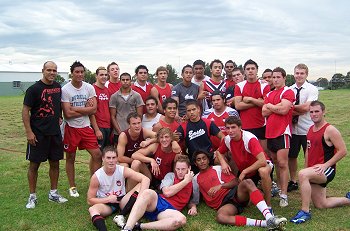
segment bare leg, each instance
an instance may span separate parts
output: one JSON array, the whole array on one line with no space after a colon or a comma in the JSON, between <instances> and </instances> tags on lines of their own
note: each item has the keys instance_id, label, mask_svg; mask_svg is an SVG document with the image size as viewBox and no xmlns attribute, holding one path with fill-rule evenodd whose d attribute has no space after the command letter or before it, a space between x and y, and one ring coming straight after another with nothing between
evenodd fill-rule
<instances>
[{"instance_id":1,"label":"bare leg","mask_svg":"<svg viewBox=\"0 0 350 231\"><path fill-rule=\"evenodd\" d=\"M68 178L68 182L71 188L76 186L75 181L75 161L76 153L66 153L66 173Z\"/></svg>"},{"instance_id":2,"label":"bare leg","mask_svg":"<svg viewBox=\"0 0 350 231\"><path fill-rule=\"evenodd\" d=\"M288 153L289 149L279 149L277 153L277 159L279 171L279 178L281 193L287 195L288 180L289 176L288 169Z\"/></svg>"},{"instance_id":3,"label":"bare leg","mask_svg":"<svg viewBox=\"0 0 350 231\"><path fill-rule=\"evenodd\" d=\"M30 162L29 164L27 176L28 177L29 189L30 193L34 193L36 192L36 188L38 175L38 171L40 164L41 163Z\"/></svg>"},{"instance_id":4,"label":"bare leg","mask_svg":"<svg viewBox=\"0 0 350 231\"><path fill-rule=\"evenodd\" d=\"M168 209L158 214L157 221L155 221L147 223L142 223L141 226L142 229L164 230L176 230L185 225L186 223L186 217L180 212L176 210Z\"/></svg>"},{"instance_id":5,"label":"bare leg","mask_svg":"<svg viewBox=\"0 0 350 231\"><path fill-rule=\"evenodd\" d=\"M51 187L52 191L54 189L57 189L59 174L59 161L48 160L50 161L49 162L50 167L49 172Z\"/></svg>"},{"instance_id":6,"label":"bare leg","mask_svg":"<svg viewBox=\"0 0 350 231\"><path fill-rule=\"evenodd\" d=\"M290 177L291 181L296 182L297 180L297 169L298 167L297 158L289 158L288 162Z\"/></svg>"},{"instance_id":7,"label":"bare leg","mask_svg":"<svg viewBox=\"0 0 350 231\"><path fill-rule=\"evenodd\" d=\"M152 179L152 175L146 164L138 160L133 160L132 164L131 165L131 169L132 169L137 172L139 172L146 176L150 179ZM128 190L134 187L137 183L137 182L130 179L128 179L127 184L127 190Z\"/></svg>"},{"instance_id":8,"label":"bare leg","mask_svg":"<svg viewBox=\"0 0 350 231\"><path fill-rule=\"evenodd\" d=\"M223 206L217 211L216 220L218 223L223 224L235 225L236 224L235 215L238 214L238 210L237 209L234 205L230 204L227 204Z\"/></svg>"},{"instance_id":9,"label":"bare leg","mask_svg":"<svg viewBox=\"0 0 350 231\"><path fill-rule=\"evenodd\" d=\"M316 208L322 209L323 208L331 208L343 206L349 206L350 204L350 199L349 199L345 197L326 197L326 188L323 188L322 186L314 184L311 185L312 189L312 200Z\"/></svg>"},{"instance_id":10,"label":"bare leg","mask_svg":"<svg viewBox=\"0 0 350 231\"><path fill-rule=\"evenodd\" d=\"M87 149L87 150L90 154L90 165L89 163L90 171L90 176L92 176L95 172L97 170L101 167L102 163L102 155L100 149Z\"/></svg>"},{"instance_id":11,"label":"bare leg","mask_svg":"<svg viewBox=\"0 0 350 231\"><path fill-rule=\"evenodd\" d=\"M264 193L264 198L268 206L271 207L271 189L272 181L270 175L272 170L270 166L268 165L264 166L266 167L260 168L258 170L261 180L261 183L262 189Z\"/></svg>"}]
</instances>

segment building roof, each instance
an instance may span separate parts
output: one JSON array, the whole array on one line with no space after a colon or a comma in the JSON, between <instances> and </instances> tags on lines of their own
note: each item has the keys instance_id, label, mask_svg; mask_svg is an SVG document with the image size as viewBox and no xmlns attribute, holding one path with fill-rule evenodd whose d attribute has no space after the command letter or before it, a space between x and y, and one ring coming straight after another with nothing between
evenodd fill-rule
<instances>
[{"instance_id":1,"label":"building roof","mask_svg":"<svg viewBox=\"0 0 350 231\"><path fill-rule=\"evenodd\" d=\"M33 73L41 73L42 71L42 65L26 64L17 64L19 63L14 64L8 63L10 64L0 64L0 72L19 72L24 73L22 72ZM68 71L61 70L57 70L61 73L68 73Z\"/></svg>"}]
</instances>

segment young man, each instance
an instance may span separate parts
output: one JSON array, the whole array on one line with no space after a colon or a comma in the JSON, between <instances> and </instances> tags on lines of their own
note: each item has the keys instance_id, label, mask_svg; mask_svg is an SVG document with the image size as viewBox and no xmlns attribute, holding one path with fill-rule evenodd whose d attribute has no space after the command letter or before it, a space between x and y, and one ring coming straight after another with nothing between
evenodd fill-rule
<instances>
[{"instance_id":1,"label":"young man","mask_svg":"<svg viewBox=\"0 0 350 231\"><path fill-rule=\"evenodd\" d=\"M286 76L286 71L282 68L278 67L273 70L273 82L275 89L267 94L265 100L262 110L262 116L267 117L266 130L267 146L272 156L272 158L277 168L277 175L278 185L281 189L280 200L280 206L284 207L288 206L287 188L288 184L288 152L290 147L291 125L293 105L295 98L294 92L285 86Z\"/></svg>"},{"instance_id":2,"label":"young man","mask_svg":"<svg viewBox=\"0 0 350 231\"><path fill-rule=\"evenodd\" d=\"M172 132L169 128L161 128L157 133L157 143L150 144L150 145L144 148L137 150L132 156L133 161L131 165L132 169L143 174L153 180L151 184L154 188L158 188L162 179L164 178L167 173L172 171L173 163L176 154L182 154L181 153L181 149L175 154L172 143L175 139Z\"/></svg>"},{"instance_id":3,"label":"young man","mask_svg":"<svg viewBox=\"0 0 350 231\"><path fill-rule=\"evenodd\" d=\"M172 98L168 98L164 100L162 106L164 112L164 116L160 118L159 122L154 125L152 129L155 132L157 132L163 127L171 128L169 129L173 132L175 132L176 131L179 125L179 124L176 120L176 116L178 108L178 104L177 101ZM176 136L179 136L175 134L173 134Z\"/></svg>"},{"instance_id":4,"label":"young man","mask_svg":"<svg viewBox=\"0 0 350 231\"><path fill-rule=\"evenodd\" d=\"M288 184L288 192L298 189L297 176L297 171L298 167L297 160L301 146L305 155L305 153L307 144L306 139L306 135L308 130L312 124L309 112L309 107L311 102L318 99L318 90L315 86L306 81L308 74L308 67L304 64L299 64L295 66L294 71L295 84L290 87L294 92L296 96L296 100L294 105L292 121L292 135L290 148L288 156L289 157L288 164L289 164L290 180Z\"/></svg>"},{"instance_id":5,"label":"young man","mask_svg":"<svg viewBox=\"0 0 350 231\"><path fill-rule=\"evenodd\" d=\"M226 106L226 99L225 94L217 90L211 93L210 100L212 103L213 107L210 109L206 110L203 114L203 118L206 118L214 122L223 133L225 135L226 135L225 120L227 117L232 116L239 118L239 116L238 112L234 109L230 107ZM218 148L221 141L215 136L211 136L211 141L213 145L213 149L215 150Z\"/></svg>"},{"instance_id":6,"label":"young man","mask_svg":"<svg viewBox=\"0 0 350 231\"><path fill-rule=\"evenodd\" d=\"M182 69L182 82L178 84L173 88L172 93L172 98L176 100L178 103L178 115L182 118L185 116L186 112L186 101L190 99L196 99L198 98L199 90L199 86L191 82L193 75L193 73L192 66L187 64Z\"/></svg>"},{"instance_id":7,"label":"young man","mask_svg":"<svg viewBox=\"0 0 350 231\"><path fill-rule=\"evenodd\" d=\"M128 167L130 166L133 160L131 157L132 154L140 148L148 146L152 142L152 138L156 138L156 133L148 129L143 129L141 125L141 117L138 113L134 112L128 115L126 119L127 123L129 124L129 128L122 132L121 133L118 139L117 148L118 158L118 162L122 165Z\"/></svg>"},{"instance_id":8,"label":"young man","mask_svg":"<svg viewBox=\"0 0 350 231\"><path fill-rule=\"evenodd\" d=\"M202 82L207 80L211 78L210 77L204 74L205 68L205 62L201 60L195 60L193 64L193 70L194 74L192 80L191 78L191 82L199 86L202 85Z\"/></svg>"},{"instance_id":9,"label":"young man","mask_svg":"<svg viewBox=\"0 0 350 231\"><path fill-rule=\"evenodd\" d=\"M181 123L177 130L180 136L180 140L183 141L184 139L187 150L191 161L193 153L197 150L202 149L211 152L213 151L210 136L216 136L221 140L224 136L223 134L213 121L200 117L201 112L199 104L197 100L188 100L186 103L186 113L188 121ZM198 170L192 161L191 166L193 171L196 172Z\"/></svg>"},{"instance_id":10,"label":"young man","mask_svg":"<svg viewBox=\"0 0 350 231\"><path fill-rule=\"evenodd\" d=\"M136 77L136 81L133 83L132 88L132 89L140 94L144 103L145 103L146 98L151 94L151 90L153 86L151 83L147 82L149 76L148 75L148 68L144 65L139 65L135 70ZM144 105L143 109L143 113L146 113L146 108Z\"/></svg>"},{"instance_id":11,"label":"young man","mask_svg":"<svg viewBox=\"0 0 350 231\"><path fill-rule=\"evenodd\" d=\"M235 98L235 108L240 112L240 116L242 121L242 129L243 129L252 133L258 138L261 145L267 154L266 140L265 135L265 119L262 115L262 107L264 103L264 97L270 90L266 83L261 83L258 79L257 75L258 71L258 66L256 62L252 60L248 60L244 65L244 68L246 79L236 85L234 94Z\"/></svg>"},{"instance_id":12,"label":"young man","mask_svg":"<svg viewBox=\"0 0 350 231\"><path fill-rule=\"evenodd\" d=\"M111 122L109 110L109 103L110 95L108 90L105 86L106 81L108 76L107 71L104 67L99 67L96 71L96 81L93 85L97 96L97 109L95 114L90 116L91 124L95 132L96 138L97 136L99 146L102 151L105 146L110 145L111 126Z\"/></svg>"},{"instance_id":13,"label":"young man","mask_svg":"<svg viewBox=\"0 0 350 231\"><path fill-rule=\"evenodd\" d=\"M230 151L233 160L239 171L239 180L241 181L245 179L252 179L256 185L261 179L262 189L264 193L264 198L271 212L271 179L270 175L272 171L273 165L264 152L256 136L249 132L241 129L242 123L238 116L230 116L225 119L225 124L227 136L222 140L218 149L215 153L220 162L223 172L228 174L231 170L230 166L229 166L221 155L229 151Z\"/></svg>"},{"instance_id":14,"label":"young man","mask_svg":"<svg viewBox=\"0 0 350 231\"><path fill-rule=\"evenodd\" d=\"M296 224L299 224L311 219L310 202L312 201L315 207L320 209L337 207L339 206L350 205L350 192L347 193L345 197L326 197L326 186L334 179L336 171L336 165L342 158L346 156L347 152L346 146L342 137L339 131L325 120L325 105L319 101L314 101L310 103L310 114L313 124L310 128L307 134L307 149L305 157L305 168L299 171L298 175L300 186L300 191L302 203L301 209L290 221Z\"/></svg>"},{"instance_id":15,"label":"young man","mask_svg":"<svg viewBox=\"0 0 350 231\"><path fill-rule=\"evenodd\" d=\"M224 70L226 75L225 76L226 93L227 105L231 106L230 105L234 102L234 88L236 84L236 79L233 75L233 69L237 67L236 63L231 60L229 60L225 63Z\"/></svg>"},{"instance_id":16,"label":"young man","mask_svg":"<svg viewBox=\"0 0 350 231\"><path fill-rule=\"evenodd\" d=\"M262 75L262 80L266 81L266 82L269 86L270 87L270 91L274 90L274 88L275 88L273 84L272 75L273 71L270 69L265 69Z\"/></svg>"},{"instance_id":17,"label":"young man","mask_svg":"<svg viewBox=\"0 0 350 231\"><path fill-rule=\"evenodd\" d=\"M126 130L129 126L127 122L126 117L132 112L137 112L141 116L143 113L143 107L144 103L139 93L131 89L131 77L129 73L122 73L120 76L120 80L122 84L121 88L115 93L111 97L109 104L109 108L111 116L111 120L114 131L114 143L116 143L121 132Z\"/></svg>"},{"instance_id":18,"label":"young man","mask_svg":"<svg viewBox=\"0 0 350 231\"><path fill-rule=\"evenodd\" d=\"M206 204L210 207L217 210L216 221L222 224L227 224L237 226L255 226L266 227L270 230L282 230L287 220L285 217L275 217L270 211L260 192L256 187L254 183L251 179L243 179L241 181L231 174L223 174L220 166L210 166L209 163L210 155L208 152L199 150L194 153L193 158L200 171L194 178L193 185L193 199L191 200L190 207L195 207L195 205L199 203L199 193L201 193ZM243 212L244 206L245 208L248 204L250 200L261 212L265 219L263 220L253 219L238 215Z\"/></svg>"},{"instance_id":19,"label":"young man","mask_svg":"<svg viewBox=\"0 0 350 231\"><path fill-rule=\"evenodd\" d=\"M49 173L51 189L48 195L50 201L62 203L68 201L58 193L57 188L59 173L59 160L63 159L63 146L61 132L59 127L61 114L61 86L54 80L57 74L57 66L53 61L48 61L44 63L42 71L42 78L33 85L27 89L24 99L22 113L22 118L28 142L27 146L26 159L29 160L28 175L29 191L31 191L25 208L34 209L37 203L36 188L38 172L41 162L49 161Z\"/></svg>"},{"instance_id":20,"label":"young man","mask_svg":"<svg viewBox=\"0 0 350 231\"><path fill-rule=\"evenodd\" d=\"M75 178L75 161L77 148L81 149L86 149L90 154L90 174L92 175L101 165L101 152L99 148L96 136L93 129L90 126L90 121L89 116L96 113L97 103L95 90L93 86L83 81L84 80L85 68L80 62L77 61L72 64L71 69L72 78L70 82L65 85L62 89L62 106L66 124L64 130L64 148L66 152L66 171L70 187L69 192L70 196L75 197L80 197L76 187Z\"/></svg>"},{"instance_id":21,"label":"young man","mask_svg":"<svg viewBox=\"0 0 350 231\"><path fill-rule=\"evenodd\" d=\"M157 112L158 105L158 101L155 97L151 95L145 100L146 112L147 113L143 114L142 123L142 127L148 129L152 130L153 126L157 123L159 122L159 121L162 116L163 115Z\"/></svg>"},{"instance_id":22,"label":"young man","mask_svg":"<svg viewBox=\"0 0 350 231\"><path fill-rule=\"evenodd\" d=\"M241 68L237 67L234 67L232 71L232 76L233 80L235 83L236 84L231 87L228 87L226 90L226 99L227 99L226 103L227 105L232 107L235 108L235 95L234 93L236 85L244 80L244 72Z\"/></svg>"},{"instance_id":23,"label":"young man","mask_svg":"<svg viewBox=\"0 0 350 231\"><path fill-rule=\"evenodd\" d=\"M157 99L158 111L163 114L164 114L162 107L162 104L164 100L171 97L173 85L166 82L167 80L168 74L169 74L167 69L163 66L161 66L157 68L156 73L157 79L157 83L153 85L153 87L151 90L151 95Z\"/></svg>"},{"instance_id":24,"label":"young man","mask_svg":"<svg viewBox=\"0 0 350 231\"><path fill-rule=\"evenodd\" d=\"M199 99L203 99L203 111L207 110L211 108L212 108L212 103L210 100L210 95L215 91L226 92L226 81L222 79L222 74L223 64L220 60L216 59L210 63L211 77L210 79L206 80L204 80L202 85L200 86Z\"/></svg>"},{"instance_id":25,"label":"young man","mask_svg":"<svg viewBox=\"0 0 350 231\"><path fill-rule=\"evenodd\" d=\"M104 218L116 212L121 209L121 215L126 215L131 209L136 200L138 193L141 193L149 187L150 180L145 176L132 170L132 169L117 165L117 155L113 146L108 146L103 151L102 158L104 165L94 173L90 180L90 184L87 195L87 201L90 206L89 211L93 225L100 231L107 231L106 224L105 226ZM137 186L127 193L126 194L125 181L131 179L139 183Z\"/></svg>"},{"instance_id":26,"label":"young man","mask_svg":"<svg viewBox=\"0 0 350 231\"><path fill-rule=\"evenodd\" d=\"M186 224L186 217L180 212L186 205L189 201L191 196L193 185L192 187L193 174L190 170L190 162L187 156L183 155L178 155L174 162L174 172L169 172L163 179L160 187L163 193L159 195L154 191L149 189L140 194L139 197L130 213L128 220L123 230L125 231L132 230L137 227L143 230L147 229L166 230L171 230L178 229ZM136 223L144 214L152 222L146 223ZM189 215L196 215L196 210L188 210Z\"/></svg>"},{"instance_id":27,"label":"young man","mask_svg":"<svg viewBox=\"0 0 350 231\"><path fill-rule=\"evenodd\" d=\"M122 84L121 83L119 77L120 70L118 64L115 62L111 62L107 67L108 77L108 81L106 81L105 85L108 90L110 95L111 95L118 91L120 88Z\"/></svg>"}]
</instances>

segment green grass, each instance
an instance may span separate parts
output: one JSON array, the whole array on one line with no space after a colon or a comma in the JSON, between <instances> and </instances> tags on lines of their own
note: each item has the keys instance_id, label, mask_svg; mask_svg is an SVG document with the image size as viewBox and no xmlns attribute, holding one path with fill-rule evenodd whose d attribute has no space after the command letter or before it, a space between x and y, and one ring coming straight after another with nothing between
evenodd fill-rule
<instances>
[{"instance_id":1,"label":"green grass","mask_svg":"<svg viewBox=\"0 0 350 231\"><path fill-rule=\"evenodd\" d=\"M37 207L33 210L27 210L25 206L28 195L27 171L28 163L25 159L26 140L21 118L23 96L16 97L0 97L0 175L0 215L1 219L0 230L91 230L95 230L91 223L87 209L86 196L89 180L88 162L89 156L86 151L80 151L77 156L76 171L77 183L81 196L77 198L68 198L68 185L64 168L64 161L61 162L61 173L58 187L61 194L69 199L67 203L59 205L48 201L49 182L48 175L48 163L43 163L39 171L37 193L39 201ZM327 121L336 126L341 132L350 151L350 125L349 121L350 95L350 90L342 90L330 91L320 91L320 99L326 104L327 112ZM298 226L290 223L286 226L288 230L350 230L350 206L341 208L321 210L312 207L313 218L310 222ZM244 227L240 228L220 225L215 222L215 211L209 208L202 202L198 207L199 215L195 217L188 217L188 223L183 230L195 231L216 230L264 230L254 227ZM329 185L328 196L343 196L350 188L350 157L346 156L337 166L337 174L335 180ZM278 205L278 199L273 198L272 202L275 212L288 218L293 217L300 206L300 197L298 192L294 192L289 195L290 206L282 210ZM253 206L246 208L243 214L248 217L262 219L262 214ZM119 230L112 222L112 216L106 219L108 230ZM303 159L301 154L298 166L302 166Z\"/></svg>"}]
</instances>

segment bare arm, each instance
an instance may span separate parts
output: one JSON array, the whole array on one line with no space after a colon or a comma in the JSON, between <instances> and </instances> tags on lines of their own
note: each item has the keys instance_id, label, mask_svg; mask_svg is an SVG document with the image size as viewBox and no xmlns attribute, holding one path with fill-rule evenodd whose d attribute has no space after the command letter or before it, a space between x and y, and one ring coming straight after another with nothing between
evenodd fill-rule
<instances>
[{"instance_id":1,"label":"bare arm","mask_svg":"<svg viewBox=\"0 0 350 231\"><path fill-rule=\"evenodd\" d=\"M163 114L164 112L161 104L159 98L159 93L156 87L152 87L150 94L157 99L157 109L159 113Z\"/></svg>"},{"instance_id":2,"label":"bare arm","mask_svg":"<svg viewBox=\"0 0 350 231\"><path fill-rule=\"evenodd\" d=\"M271 115L272 113L272 112L269 108L268 110L267 104L264 104L262 108L262 115L263 117L267 117Z\"/></svg>"},{"instance_id":3,"label":"bare arm","mask_svg":"<svg viewBox=\"0 0 350 231\"><path fill-rule=\"evenodd\" d=\"M31 128L30 123L30 112L31 108L29 106L25 105L23 105L22 114L22 118L26 134L28 143L34 146L35 146L37 141L36 137Z\"/></svg>"},{"instance_id":4,"label":"bare arm","mask_svg":"<svg viewBox=\"0 0 350 231\"><path fill-rule=\"evenodd\" d=\"M187 173L184 177L184 179L176 184L169 186L167 186L162 188L162 192L165 197L169 197L173 196L179 192L181 190L188 184L193 180L194 173L189 169Z\"/></svg>"},{"instance_id":5,"label":"bare arm","mask_svg":"<svg viewBox=\"0 0 350 231\"><path fill-rule=\"evenodd\" d=\"M240 180L242 181L245 177L247 175L250 173L257 171L259 168L264 167L267 165L266 158L265 159L265 154L262 152L256 156L257 160L250 166L244 169L241 173L239 177Z\"/></svg>"},{"instance_id":6,"label":"bare arm","mask_svg":"<svg viewBox=\"0 0 350 231\"><path fill-rule=\"evenodd\" d=\"M140 193L146 189L148 189L150 184L150 179L144 175L129 168L125 167L124 168L124 177L128 179L130 178L131 179L135 181L140 183L141 185L140 190L139 194Z\"/></svg>"},{"instance_id":7,"label":"bare arm","mask_svg":"<svg viewBox=\"0 0 350 231\"><path fill-rule=\"evenodd\" d=\"M247 104L252 104L258 107L262 107L264 104L264 100L261 98L255 99L257 98L249 97L245 96L244 98L243 96L243 102Z\"/></svg>"},{"instance_id":8,"label":"bare arm","mask_svg":"<svg viewBox=\"0 0 350 231\"><path fill-rule=\"evenodd\" d=\"M200 86L198 95L197 100L201 100L205 98L206 98L207 94L207 91L204 90L204 86L202 83Z\"/></svg>"},{"instance_id":9,"label":"bare arm","mask_svg":"<svg viewBox=\"0 0 350 231\"><path fill-rule=\"evenodd\" d=\"M98 140L102 140L103 139L103 135L97 124L96 120L95 115L90 115L89 117L91 125L93 128L96 136Z\"/></svg>"},{"instance_id":10,"label":"bare arm","mask_svg":"<svg viewBox=\"0 0 350 231\"><path fill-rule=\"evenodd\" d=\"M103 203L101 204L112 203L119 203L119 202L116 195L111 195L107 197L103 198L97 198L96 196L99 185L99 183L96 175L94 174L91 178L89 188L87 194L87 203L91 206L93 205Z\"/></svg>"},{"instance_id":11,"label":"bare arm","mask_svg":"<svg viewBox=\"0 0 350 231\"><path fill-rule=\"evenodd\" d=\"M97 107L97 102L96 97L93 97L88 99L85 107L71 107L71 110L73 110L77 112L82 114L83 115L91 115L96 113Z\"/></svg>"},{"instance_id":12,"label":"bare arm","mask_svg":"<svg viewBox=\"0 0 350 231\"><path fill-rule=\"evenodd\" d=\"M235 106L237 110L245 110L251 108L256 106L252 103L247 103L243 101L243 96L235 96Z\"/></svg>"},{"instance_id":13,"label":"bare arm","mask_svg":"<svg viewBox=\"0 0 350 231\"><path fill-rule=\"evenodd\" d=\"M333 144L336 150L336 152L332 158L325 163L327 168L335 164L344 157L345 157L347 153L347 149L344 141L342 137L340 132L333 126L328 126L325 132L324 138L325 136L325 140L328 145Z\"/></svg>"},{"instance_id":14,"label":"bare arm","mask_svg":"<svg viewBox=\"0 0 350 231\"><path fill-rule=\"evenodd\" d=\"M131 164L133 160L133 159L124 155L125 153L125 149L127 142L127 137L125 133L123 131L119 136L118 140L117 149L118 161L121 163L126 163Z\"/></svg>"},{"instance_id":15,"label":"bare arm","mask_svg":"<svg viewBox=\"0 0 350 231\"><path fill-rule=\"evenodd\" d=\"M286 115L293 106L292 102L286 99L282 99L281 102L275 105L271 104L272 103L265 104L267 109L268 109L273 113L282 115Z\"/></svg>"},{"instance_id":16,"label":"bare arm","mask_svg":"<svg viewBox=\"0 0 350 231\"><path fill-rule=\"evenodd\" d=\"M115 131L119 134L121 134L121 130L118 123L116 118L117 112L116 108L114 108L110 107L109 109L111 118L111 122L114 130L117 130Z\"/></svg>"}]
</instances>

